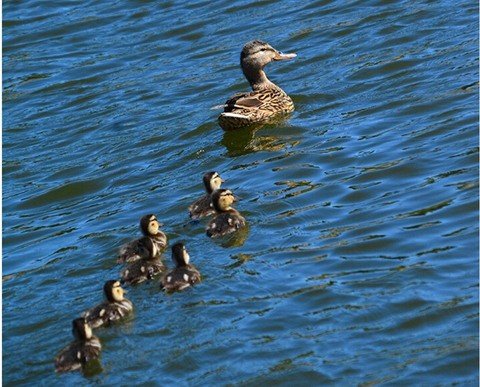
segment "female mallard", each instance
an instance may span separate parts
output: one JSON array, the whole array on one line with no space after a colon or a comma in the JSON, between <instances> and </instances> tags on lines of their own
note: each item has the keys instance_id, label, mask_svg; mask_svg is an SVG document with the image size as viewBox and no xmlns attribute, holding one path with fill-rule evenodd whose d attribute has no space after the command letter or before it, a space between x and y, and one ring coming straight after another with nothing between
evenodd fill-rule
<instances>
[{"instance_id":1,"label":"female mallard","mask_svg":"<svg viewBox=\"0 0 480 387\"><path fill-rule=\"evenodd\" d=\"M246 44L243 48L240 58L240 62L243 73L249 82L253 90L252 92L237 94L230 99L226 101L223 113L218 118L220 126L225 130L231 130L259 123L264 123L276 115L289 113L294 110L294 105L292 100L283 90L268 79L263 69L269 62L280 60L287 60L296 57L295 53L285 54L281 53L265 42L255 40Z\"/></svg>"},{"instance_id":2,"label":"female mallard","mask_svg":"<svg viewBox=\"0 0 480 387\"><path fill-rule=\"evenodd\" d=\"M207 194L198 199L191 205L189 207L190 218L194 219L198 219L202 217L211 215L216 212L211 204L211 196L213 192L221 187L221 185L224 181L217 172L207 172L203 177L203 183Z\"/></svg>"},{"instance_id":3,"label":"female mallard","mask_svg":"<svg viewBox=\"0 0 480 387\"><path fill-rule=\"evenodd\" d=\"M207 236L215 238L216 237L220 237L232 233L245 226L246 226L246 222L242 215L237 210L232 207L232 205L236 200L232 192L227 189L217 189L212 195L212 204L216 212L216 216L210 221L206 229Z\"/></svg>"}]
</instances>

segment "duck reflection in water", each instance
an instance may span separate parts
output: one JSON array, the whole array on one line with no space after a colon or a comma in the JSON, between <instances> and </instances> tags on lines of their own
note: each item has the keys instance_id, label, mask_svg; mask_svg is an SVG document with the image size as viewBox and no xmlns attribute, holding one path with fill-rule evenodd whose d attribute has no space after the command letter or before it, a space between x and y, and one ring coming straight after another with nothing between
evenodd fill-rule
<instances>
[{"instance_id":1,"label":"duck reflection in water","mask_svg":"<svg viewBox=\"0 0 480 387\"><path fill-rule=\"evenodd\" d=\"M295 146L299 144L298 140L293 141L290 137L287 139L280 135L275 135L278 131L269 130L275 128L280 129L277 125L271 124L266 125L258 125L240 129L233 131L225 131L221 142L227 151L227 156L231 157L235 157L259 151L279 151L289 146ZM284 123L285 119L278 122L280 123Z\"/></svg>"}]
</instances>

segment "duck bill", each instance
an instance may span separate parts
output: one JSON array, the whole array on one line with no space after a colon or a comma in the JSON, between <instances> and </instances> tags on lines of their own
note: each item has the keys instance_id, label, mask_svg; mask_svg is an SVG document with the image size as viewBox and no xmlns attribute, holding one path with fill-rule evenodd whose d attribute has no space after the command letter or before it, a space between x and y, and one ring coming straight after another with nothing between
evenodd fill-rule
<instances>
[{"instance_id":1,"label":"duck bill","mask_svg":"<svg viewBox=\"0 0 480 387\"><path fill-rule=\"evenodd\" d=\"M280 52L276 52L274 59L275 60L289 60L294 58L298 55L297 54L293 53L287 53L287 54Z\"/></svg>"}]
</instances>

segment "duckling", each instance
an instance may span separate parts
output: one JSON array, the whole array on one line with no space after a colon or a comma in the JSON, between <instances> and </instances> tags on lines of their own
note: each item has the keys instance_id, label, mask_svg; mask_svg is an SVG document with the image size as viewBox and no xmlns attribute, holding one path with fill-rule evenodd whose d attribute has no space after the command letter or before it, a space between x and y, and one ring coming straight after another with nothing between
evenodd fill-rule
<instances>
[{"instance_id":1,"label":"duckling","mask_svg":"<svg viewBox=\"0 0 480 387\"><path fill-rule=\"evenodd\" d=\"M71 371L79 369L92 360L98 359L101 351L101 344L98 338L92 334L91 328L84 318L78 318L72 321L72 332L75 338L75 340L59 352L55 359L55 366L56 372L60 372Z\"/></svg>"},{"instance_id":2,"label":"duckling","mask_svg":"<svg viewBox=\"0 0 480 387\"><path fill-rule=\"evenodd\" d=\"M177 243L172 246L172 260L177 266L163 278L161 283L164 290L168 292L180 291L201 281L201 276L198 270L193 265L189 264L190 257L183 243Z\"/></svg>"},{"instance_id":3,"label":"duckling","mask_svg":"<svg viewBox=\"0 0 480 387\"><path fill-rule=\"evenodd\" d=\"M291 113L294 109L294 105L292 100L283 90L268 79L263 69L269 63L273 61L284 60L288 60L296 57L295 53L284 54L275 49L267 43L258 40L254 40L246 44L243 48L240 57L240 63L244 75L249 82L253 91L246 93L240 93L235 95L225 103L224 111L218 118L220 127L225 130L231 130L236 129L254 124L266 123L269 119L277 115Z\"/></svg>"},{"instance_id":4,"label":"duckling","mask_svg":"<svg viewBox=\"0 0 480 387\"><path fill-rule=\"evenodd\" d=\"M124 297L125 290L120 286L120 282L115 280L110 280L105 283L103 288L107 301L104 302L86 311L82 315L90 326L92 328L96 328L121 319L133 311L133 306L132 302Z\"/></svg>"},{"instance_id":5,"label":"duckling","mask_svg":"<svg viewBox=\"0 0 480 387\"><path fill-rule=\"evenodd\" d=\"M219 189L224 181L217 172L207 172L203 177L203 181L205 188L207 194L197 200L191 205L189 207L190 218L197 219L214 214L215 212L211 203L211 195L214 190Z\"/></svg>"},{"instance_id":6,"label":"duckling","mask_svg":"<svg viewBox=\"0 0 480 387\"><path fill-rule=\"evenodd\" d=\"M209 237L218 237L226 235L236 231L246 225L246 222L239 212L231 206L236 200L236 199L231 191L227 189L218 189L212 193L212 203L217 215L207 224L206 232Z\"/></svg>"},{"instance_id":7,"label":"duckling","mask_svg":"<svg viewBox=\"0 0 480 387\"><path fill-rule=\"evenodd\" d=\"M156 248L154 242L148 237L145 241L145 247L149 253L149 255L131 263L121 272L122 283L137 284L151 279L155 276L163 272L166 268L159 256L154 255Z\"/></svg>"},{"instance_id":8,"label":"duckling","mask_svg":"<svg viewBox=\"0 0 480 387\"><path fill-rule=\"evenodd\" d=\"M135 240L121 247L117 263L133 262L139 259L147 257L152 254L155 256L159 255L162 250L166 248L167 244L167 237L159 228L163 225L158 222L157 217L153 214L149 214L142 217L140 221L140 229L144 236L144 237ZM148 244L150 245L148 241L153 242L153 252L149 250Z\"/></svg>"}]
</instances>

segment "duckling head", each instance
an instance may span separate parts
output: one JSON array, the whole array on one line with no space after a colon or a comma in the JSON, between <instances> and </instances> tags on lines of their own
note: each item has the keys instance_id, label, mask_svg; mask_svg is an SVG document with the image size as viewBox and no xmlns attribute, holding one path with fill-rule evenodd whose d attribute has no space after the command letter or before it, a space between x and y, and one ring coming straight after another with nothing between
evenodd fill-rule
<instances>
[{"instance_id":1,"label":"duckling head","mask_svg":"<svg viewBox=\"0 0 480 387\"><path fill-rule=\"evenodd\" d=\"M263 83L268 83L269 82L263 70L264 67L269 63L273 61L286 60L292 59L296 57L295 53L284 54L277 50L267 43L257 40L246 43L241 52L240 59L241 68L245 76L252 86Z\"/></svg>"},{"instance_id":2,"label":"duckling head","mask_svg":"<svg viewBox=\"0 0 480 387\"><path fill-rule=\"evenodd\" d=\"M156 235L158 232L161 225L154 214L149 214L144 216L143 216L140 221L140 226L142 233L146 236L152 235Z\"/></svg>"},{"instance_id":3,"label":"duckling head","mask_svg":"<svg viewBox=\"0 0 480 387\"><path fill-rule=\"evenodd\" d=\"M218 189L213 192L211 200L214 208L217 212L223 212L228 211L232 209L232 204L237 200L231 191L227 189Z\"/></svg>"},{"instance_id":4,"label":"duckling head","mask_svg":"<svg viewBox=\"0 0 480 387\"><path fill-rule=\"evenodd\" d=\"M209 172L204 175L203 177L203 181L207 194L211 194L214 190L219 189L224 181L221 177L217 172L213 171L214 172Z\"/></svg>"},{"instance_id":5,"label":"duckling head","mask_svg":"<svg viewBox=\"0 0 480 387\"><path fill-rule=\"evenodd\" d=\"M72 333L75 338L79 340L89 340L92 336L92 330L84 318L77 318L72 321Z\"/></svg>"},{"instance_id":6,"label":"duckling head","mask_svg":"<svg viewBox=\"0 0 480 387\"><path fill-rule=\"evenodd\" d=\"M182 243L177 243L172 246L172 259L175 263L177 267L184 266L188 265L190 261L190 257L188 253L184 244Z\"/></svg>"},{"instance_id":7,"label":"duckling head","mask_svg":"<svg viewBox=\"0 0 480 387\"><path fill-rule=\"evenodd\" d=\"M120 302L124 300L124 296L125 290L121 287L121 283L118 281L114 280L110 280L105 283L104 288L104 292L106 297L109 302Z\"/></svg>"}]
</instances>

